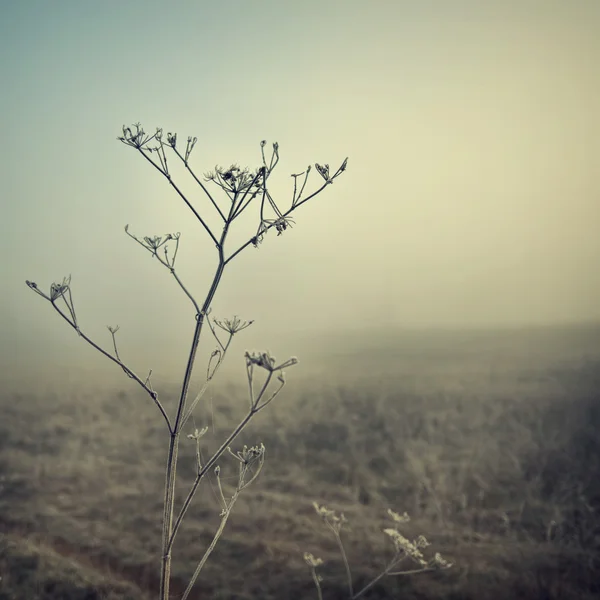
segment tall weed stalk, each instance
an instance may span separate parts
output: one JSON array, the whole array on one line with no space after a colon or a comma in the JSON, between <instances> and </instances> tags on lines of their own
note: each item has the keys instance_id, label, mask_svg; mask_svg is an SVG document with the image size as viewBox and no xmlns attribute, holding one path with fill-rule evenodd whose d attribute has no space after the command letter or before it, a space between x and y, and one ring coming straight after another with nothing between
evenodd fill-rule
<instances>
[{"instance_id":1,"label":"tall weed stalk","mask_svg":"<svg viewBox=\"0 0 600 600\"><path fill-rule=\"evenodd\" d=\"M192 213L216 247L216 266L214 276L203 301L199 302L175 269L180 233L170 233L163 236L138 237L125 228L126 234L145 249L168 270L193 306L195 317L194 331L175 413L169 415L151 381L152 371L145 377L138 376L120 357L116 337L118 327L108 327L111 338L111 345L106 349L86 335L78 320L73 299L70 276L51 284L49 293L42 291L35 282L27 281L29 287L52 305L53 309L75 330L82 339L118 366L146 392L160 412L169 438L165 477L162 536L161 572L159 600L169 600L173 545L200 483L210 470L215 474L222 508L220 525L212 541L198 565L183 596L183 600L188 597L201 570L222 534L228 518L240 493L256 479L264 463L265 449L262 444L235 452L231 450L232 443L255 415L273 401L285 384L284 369L298 363L294 357L279 363L268 352L246 353L245 359L249 398L248 412L206 462L201 461L200 440L208 429L195 430L187 436L196 443L196 477L176 515L175 498L179 445L184 428L192 416L195 408L217 373L226 355L233 336L253 323L236 318L219 320L211 317L212 303L227 266L249 246L258 247L269 230L275 230L279 236L294 224L292 214L301 206L321 193L347 169L347 158L335 172L330 172L329 165L314 164L321 181L312 193L305 192L312 166L293 176L292 202L285 208L276 202L270 192L269 180L279 161L279 144L273 143L269 159L265 154L266 141L260 143L262 165L255 170L243 169L234 164L226 168L219 167L200 178L190 166L189 159L198 138L188 137L184 145L178 145L177 134L163 133L162 128L148 135L139 123L129 127L124 126L119 141L136 151L163 176ZM217 344L209 360L203 385L190 402L190 386L201 336L207 329ZM235 221L252 206L258 205L258 228L249 235L245 242L231 250L226 242ZM201 189L207 209L198 209L175 181L170 170L170 159L181 163L188 174ZM219 460L226 451L239 463L238 481L233 496L226 498L221 484ZM206 210L212 211L221 224L220 228L209 227ZM219 200L209 189L209 185L220 193ZM259 371L263 378L255 377Z\"/></svg>"}]
</instances>

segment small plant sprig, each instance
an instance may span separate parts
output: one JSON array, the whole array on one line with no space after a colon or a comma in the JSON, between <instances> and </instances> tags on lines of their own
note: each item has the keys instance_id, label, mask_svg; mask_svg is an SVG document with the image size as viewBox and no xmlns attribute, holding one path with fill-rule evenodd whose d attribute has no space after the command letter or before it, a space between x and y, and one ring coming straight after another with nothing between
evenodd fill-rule
<instances>
[{"instance_id":1,"label":"small plant sprig","mask_svg":"<svg viewBox=\"0 0 600 600\"><path fill-rule=\"evenodd\" d=\"M351 571L340 533L347 521L343 513L339 515L334 511L313 501L313 506L316 512L334 536L339 548L346 571L348 590L348 599L353 600L361 597L379 581L387 576L411 575L450 568L452 564L443 558L438 552L429 560L425 559L422 550L430 545L426 538L421 535L411 542L399 532L397 528L400 524L407 523L410 519L406 511L402 516L388 508L388 515L397 526L383 529L383 533L390 537L394 545L394 554L382 572L360 590L354 593ZM321 576L316 570L324 564L323 560L310 553L304 553L304 560L310 569L312 578L317 590L318 599L322 600ZM413 568L400 569L401 565L406 562L412 563Z\"/></svg>"},{"instance_id":2,"label":"small plant sprig","mask_svg":"<svg viewBox=\"0 0 600 600\"><path fill-rule=\"evenodd\" d=\"M269 230L275 229L279 236L294 224L293 214L299 207L318 195L347 169L347 157L332 175L328 165L314 165L324 182L310 193L304 193L311 168L293 176L294 184L291 202L286 208L277 203L270 191L269 180L279 161L279 146L274 142L269 159L265 154L266 140L260 142L262 164L253 170L233 164L229 168L217 167L200 179L190 165L189 159L198 139L190 136L184 146L178 145L177 133L164 133L160 127L150 135L138 124L124 126L118 140L136 151L163 176L192 213L216 247L216 270L203 301L198 301L176 271L176 260L181 237L179 233L138 237L125 228L125 233L167 268L193 306L194 330L175 413L168 415L151 383L152 369L144 379L123 362L119 353L116 338L119 326L109 326L113 351L105 349L82 331L76 316L69 277L51 285L49 294L43 293L35 282L26 282L31 289L48 301L63 319L89 344L122 369L127 376L137 382L152 399L158 408L165 423L169 438L164 495L160 591L159 600L169 600L173 544L197 489L209 470L216 474L222 502L221 525L199 564L185 593L187 597L207 559L222 533L231 510L241 491L256 479L264 462L264 449L262 445L229 454L241 463L238 484L230 499L226 500L221 486L219 460L253 417L275 399L285 385L284 369L298 363L294 357L278 364L269 352L246 352L245 358L249 395L248 413L226 438L212 457L203 464L200 460L199 440L207 429L196 429L190 436L196 443L197 474L179 512L175 516L175 495L180 437L194 410L221 366L233 337L252 323L238 318L217 320L210 317L213 301L226 268L233 259L250 245L258 247ZM208 209L214 211L221 225L220 229L210 227L202 209L196 208L197 202L187 197L173 177L170 160L180 163L199 187L208 204ZM206 323L217 345L209 358L204 381L194 398L190 401L190 387L200 340ZM253 202L258 203L258 223L255 230L242 244L230 249L227 244L229 234L235 222ZM227 199L219 200L207 187L213 184ZM265 375L262 384L256 381L257 369Z\"/></svg>"},{"instance_id":3,"label":"small plant sprig","mask_svg":"<svg viewBox=\"0 0 600 600\"><path fill-rule=\"evenodd\" d=\"M318 600L322 600L323 598L322 594L321 583L323 579L321 575L317 573L317 568L324 564L322 558L316 558L312 553L304 552L304 559L306 563L309 567L311 572L311 575L317 591Z\"/></svg>"},{"instance_id":4,"label":"small plant sprig","mask_svg":"<svg viewBox=\"0 0 600 600\"><path fill-rule=\"evenodd\" d=\"M222 508L220 515L221 520L212 540L198 564L181 599L186 600L191 592L200 573L223 533L228 519L241 492L255 481L264 465L265 449L264 445L250 447L244 446L242 450L234 454L228 446L227 450L239 463L238 481L233 494L227 499L225 495L221 479L221 469L218 465L213 469L217 480L218 495ZM205 427L201 430L195 429L193 434L187 436L196 442L196 451L198 474L202 469L200 457L199 439L209 430Z\"/></svg>"}]
</instances>

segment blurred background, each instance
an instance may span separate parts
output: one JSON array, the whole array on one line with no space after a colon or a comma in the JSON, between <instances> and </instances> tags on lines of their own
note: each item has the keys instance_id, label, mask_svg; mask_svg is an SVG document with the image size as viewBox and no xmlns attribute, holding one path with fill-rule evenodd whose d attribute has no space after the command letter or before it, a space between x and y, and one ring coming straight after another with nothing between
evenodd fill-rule
<instances>
[{"instance_id":1,"label":"blurred background","mask_svg":"<svg viewBox=\"0 0 600 600\"><path fill-rule=\"evenodd\" d=\"M372 1L238 2L70 1L2 2L0 25L1 124L3 133L0 186L3 268L0 322L2 373L7 378L32 381L75 371L101 377L113 369L82 342L24 282L29 278L45 289L69 273L81 327L99 343L111 343L105 325L120 325L119 341L124 357L135 357L133 368L178 376L189 345L194 314L191 306L166 271L122 231L126 223L137 236L182 232L178 273L200 299L215 268L216 252L203 230L163 178L133 150L116 141L123 125L140 121L149 133L157 128L199 138L190 162L198 174L234 162L254 168L260 164L259 141L279 142L281 161L272 178L272 190L283 207L291 200L293 174L318 161L336 167L349 155L348 172L295 214L295 226L280 237L270 233L258 251L250 247L231 264L213 305L214 316L256 319L243 342L248 349L268 347L277 355L312 351L336 333L355 332L359 338L408 329L472 329L586 323L600 320L599 151L600 5L594 0L484 3L476 1ZM179 174L197 210L215 216L203 193ZM233 239L245 241L254 234L257 223L247 221ZM307 186L314 190L320 179L314 168Z\"/></svg>"}]
</instances>

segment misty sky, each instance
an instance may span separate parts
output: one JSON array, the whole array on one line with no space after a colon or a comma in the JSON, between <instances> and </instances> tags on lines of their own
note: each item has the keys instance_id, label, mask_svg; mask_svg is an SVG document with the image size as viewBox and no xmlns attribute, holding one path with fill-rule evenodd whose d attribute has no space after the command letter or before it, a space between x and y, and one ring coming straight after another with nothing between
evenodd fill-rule
<instances>
[{"instance_id":1,"label":"misty sky","mask_svg":"<svg viewBox=\"0 0 600 600\"><path fill-rule=\"evenodd\" d=\"M104 326L119 324L123 353L143 352L148 361L178 361L188 348L194 311L167 272L122 232L126 223L139 236L181 231L180 275L200 298L215 267L215 248L164 179L134 151L116 140L122 125L140 121L149 132L158 127L199 138L191 162L198 173L235 162L252 167L260 165L259 140L279 141L281 161L271 180L282 205L291 197L291 176L315 161L336 167L349 155L348 173L296 213L296 225L279 238L271 232L258 250L250 247L231 266L213 304L214 315L257 319L255 326L238 348L256 345L277 349L278 336L299 332L404 326L463 327L600 320L600 35L600 4L597 0L413 1L354 0L252 1L38 1L0 2L1 173L3 284L0 320L3 366L16 369L29 360L32 377L50 362L101 361L23 281L30 278L44 288L70 274L81 328L106 345L111 341ZM211 210L201 193L186 182L199 210ZM253 223L239 238L254 235ZM319 182L315 171L308 187Z\"/></svg>"}]
</instances>

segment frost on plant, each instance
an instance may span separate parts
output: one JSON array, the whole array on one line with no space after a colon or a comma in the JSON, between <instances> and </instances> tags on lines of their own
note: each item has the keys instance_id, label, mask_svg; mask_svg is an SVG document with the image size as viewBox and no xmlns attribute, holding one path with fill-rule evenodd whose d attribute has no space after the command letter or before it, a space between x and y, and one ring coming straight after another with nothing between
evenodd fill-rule
<instances>
[{"instance_id":1,"label":"frost on plant","mask_svg":"<svg viewBox=\"0 0 600 600\"><path fill-rule=\"evenodd\" d=\"M167 463L165 478L159 599L169 599L173 544L199 485L209 473L217 478L222 507L220 525L211 544L200 561L183 598L187 598L202 568L220 536L233 506L240 493L257 478L264 464L265 448L260 444L234 452L230 448L237 437L255 415L275 399L285 384L284 370L298 363L292 358L279 362L268 352L246 352L244 357L248 382L248 412L224 439L212 457L202 462L199 447L200 438L208 433L208 428L195 428L187 437L196 445L196 478L181 502L175 502L178 448L182 433L199 401L215 377L227 354L233 337L253 323L236 317L216 319L211 316L214 298L229 263L250 246L258 247L270 230L275 230L279 237L296 223L292 216L299 207L317 196L347 169L347 157L333 174L327 165L314 165L322 179L312 191L307 191L311 166L293 176L293 189L287 202L276 199L271 192L270 179L280 160L279 145L273 142L270 153L265 152L267 141L260 141L260 164L254 168L241 167L234 162L227 167L219 166L199 177L189 162L198 138L189 135L185 144L179 142L177 134L157 128L154 133L147 133L140 123L123 127L118 140L135 151L157 172L162 175L175 194L187 207L201 230L214 243L213 265L205 265L214 272L212 282L204 292L194 290L194 282L185 282L177 270L176 262L181 240L181 233L134 235L125 225L125 233L166 268L190 303L190 324L193 334L175 410L168 413L151 382L152 368L145 377L138 376L121 355L117 343L118 326L109 326L110 341L106 348L83 332L75 312L70 277L51 285L48 293L43 292L35 282L27 281L28 287L49 302L54 310L90 345L121 369L145 391L157 407L164 422L167 445ZM196 366L198 348L202 334L209 332L216 346L210 356L199 389L192 391L192 375ZM238 463L238 478L235 493L227 498L221 486L221 465L217 463L224 455ZM228 235L239 223L238 218L254 205L256 218L250 230L243 234L245 242L232 246ZM200 189L200 199L187 197L176 179L176 164ZM217 219L218 226L209 226L209 212Z\"/></svg>"},{"instance_id":2,"label":"frost on plant","mask_svg":"<svg viewBox=\"0 0 600 600\"><path fill-rule=\"evenodd\" d=\"M420 536L417 540L411 542L395 529L387 528L382 531L391 538L395 546L396 554L404 556L411 559L422 567L426 567L428 562L424 560L423 554L420 549L429 545L424 536Z\"/></svg>"},{"instance_id":3,"label":"frost on plant","mask_svg":"<svg viewBox=\"0 0 600 600\"><path fill-rule=\"evenodd\" d=\"M450 568L453 565L436 552L433 557L427 560L422 551L430 545L425 536L421 535L411 541L398 531L397 525L404 524L410 521L409 515L405 512L401 515L388 508L387 514L397 526L385 528L383 532L391 539L394 545L394 555L380 574L360 590L355 592L353 587L351 570L340 533L348 520L342 515L313 501L313 506L317 514L333 534L338 544L347 575L348 598L353 599L361 597L379 581L387 576L409 575ZM322 579L317 570L323 563L322 559L317 559L310 553L304 553L304 560L311 570L311 574L317 590L318 598L322 599L321 583Z\"/></svg>"}]
</instances>

